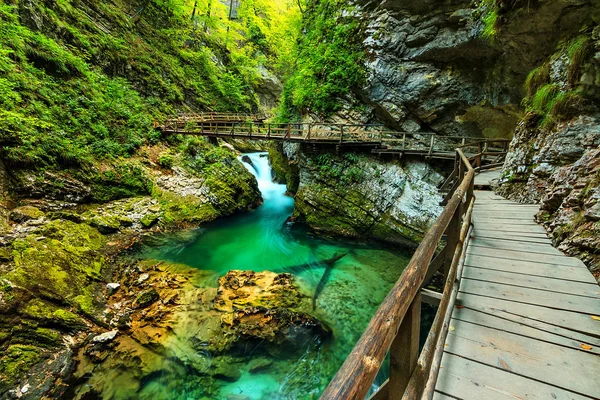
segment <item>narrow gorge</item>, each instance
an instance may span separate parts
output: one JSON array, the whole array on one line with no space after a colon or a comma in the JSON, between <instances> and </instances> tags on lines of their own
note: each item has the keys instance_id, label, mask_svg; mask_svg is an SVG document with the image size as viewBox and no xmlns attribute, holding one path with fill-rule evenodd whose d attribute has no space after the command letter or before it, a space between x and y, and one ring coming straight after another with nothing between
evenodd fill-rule
<instances>
[{"instance_id":1,"label":"narrow gorge","mask_svg":"<svg viewBox=\"0 0 600 400\"><path fill-rule=\"evenodd\" d=\"M455 144L497 139L510 141L494 192L508 199L537 206L535 218L559 250L581 260L600 281L600 5L594 0L371 1L311 0L174 1L170 0L7 0L0 5L0 399L318 399L350 353L384 299L408 265L415 250L444 210L442 186L453 171ZM358 131L364 125L389 141L410 141L415 153L372 151L375 145L289 141L291 128L317 125ZM191 130L190 116L232 117L231 138L166 132L168 122L178 118ZM288 135L281 140L252 140L254 123L287 125ZM423 346L438 305L423 305L420 333ZM388 379L389 355L370 389L373 393ZM426 286L440 291L444 284L442 270ZM450 157L434 157L434 142L451 152ZM247 138L232 138L237 126L250 130Z\"/></svg>"}]
</instances>

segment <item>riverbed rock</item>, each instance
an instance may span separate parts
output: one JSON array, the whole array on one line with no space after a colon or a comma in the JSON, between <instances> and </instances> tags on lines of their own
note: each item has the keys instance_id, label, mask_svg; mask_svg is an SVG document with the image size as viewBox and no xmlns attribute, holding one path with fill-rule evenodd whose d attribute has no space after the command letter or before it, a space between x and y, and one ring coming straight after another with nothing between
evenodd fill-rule
<instances>
[{"instance_id":1,"label":"riverbed rock","mask_svg":"<svg viewBox=\"0 0 600 400\"><path fill-rule=\"evenodd\" d=\"M110 342L115 339L118 333L118 330L113 330L101 334L96 336L92 339L92 342L97 343L106 343Z\"/></svg>"},{"instance_id":2,"label":"riverbed rock","mask_svg":"<svg viewBox=\"0 0 600 400\"><path fill-rule=\"evenodd\" d=\"M268 308L291 307L297 306L300 302L301 296L297 287L294 283L291 275L286 273L280 274L267 271L261 272L233 270L228 272L225 276L219 278L219 286L216 297L214 300L214 306L216 310L230 313L236 310L241 310L250 307L264 307Z\"/></svg>"}]
</instances>

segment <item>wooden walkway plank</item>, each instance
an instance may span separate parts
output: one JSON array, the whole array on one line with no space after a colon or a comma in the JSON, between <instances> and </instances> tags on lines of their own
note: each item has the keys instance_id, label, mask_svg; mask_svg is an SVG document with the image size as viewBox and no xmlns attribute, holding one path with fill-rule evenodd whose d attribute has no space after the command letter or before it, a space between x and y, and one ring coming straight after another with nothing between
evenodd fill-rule
<instances>
[{"instance_id":1,"label":"wooden walkway plank","mask_svg":"<svg viewBox=\"0 0 600 400\"><path fill-rule=\"evenodd\" d=\"M594 319L591 317L600 315L593 313L591 314L579 313L562 310L557 310L541 306L528 304L465 293L459 293L458 298L458 304L469 308L483 307L495 309L514 315L541 322L588 335L592 335L600 338L600 321Z\"/></svg>"},{"instance_id":2,"label":"wooden walkway plank","mask_svg":"<svg viewBox=\"0 0 600 400\"><path fill-rule=\"evenodd\" d=\"M542 306L559 310L563 310L595 315L600 313L600 299L553 292L547 292L543 290L533 289L503 284L485 282L467 279L461 282L460 291L466 293L490 297L496 299L507 300L527 304Z\"/></svg>"},{"instance_id":3,"label":"wooden walkway plank","mask_svg":"<svg viewBox=\"0 0 600 400\"><path fill-rule=\"evenodd\" d=\"M469 254L493 256L494 257L504 259L511 259L521 261L527 261L548 264L548 263L568 266L578 268L587 268L581 260L563 255L550 255L535 253L529 253L517 250L501 249L497 249L474 245L469 245L467 252Z\"/></svg>"},{"instance_id":4,"label":"wooden walkway plank","mask_svg":"<svg viewBox=\"0 0 600 400\"><path fill-rule=\"evenodd\" d=\"M509 272L517 274L538 276L592 284L597 284L592 275L586 270L582 268L564 266L553 264L547 264L514 260L497 258L472 254L468 254L465 262L465 266L481 268L491 270Z\"/></svg>"},{"instance_id":5,"label":"wooden walkway plank","mask_svg":"<svg viewBox=\"0 0 600 400\"><path fill-rule=\"evenodd\" d=\"M476 237L479 233L486 236L491 235L496 235L500 236L500 235L521 237L542 238L549 239L547 233L538 231L536 232L518 232L502 231L490 229L483 227L473 227L472 235Z\"/></svg>"},{"instance_id":6,"label":"wooden walkway plank","mask_svg":"<svg viewBox=\"0 0 600 400\"><path fill-rule=\"evenodd\" d=\"M493 231L478 231L477 235L471 234L470 238L475 239L479 238L501 240L508 241L517 240L524 243L533 243L546 244L551 245L551 241L548 237L540 235L536 237L534 236L522 236L518 234L512 233Z\"/></svg>"},{"instance_id":7,"label":"wooden walkway plank","mask_svg":"<svg viewBox=\"0 0 600 400\"><path fill-rule=\"evenodd\" d=\"M445 353L442 359L442 366L445 373L441 375L436 386L438 392L445 393L456 398L467 400L514 400L519 399L542 400L550 399L565 400L582 400L590 398L546 384L511 373L496 367L491 367L478 362L456 356L452 354ZM439 399L451 398L447 396Z\"/></svg>"},{"instance_id":8,"label":"wooden walkway plank","mask_svg":"<svg viewBox=\"0 0 600 400\"><path fill-rule=\"evenodd\" d=\"M583 283L558 279L546 278L548 277L526 275L513 273L465 266L463 273L463 278L471 279L493 283L498 283L542 290L553 292L569 294L600 299L600 287L592 283Z\"/></svg>"},{"instance_id":9,"label":"wooden walkway plank","mask_svg":"<svg viewBox=\"0 0 600 400\"><path fill-rule=\"evenodd\" d=\"M484 225L484 229L490 231L502 231L522 233L533 233L546 234L546 232L541 226L535 225L523 225L505 224L501 224L497 223L492 225L487 225L489 224Z\"/></svg>"},{"instance_id":10,"label":"wooden walkway plank","mask_svg":"<svg viewBox=\"0 0 600 400\"><path fill-rule=\"evenodd\" d=\"M592 352L600 352L600 337L593 336L586 333L577 331L524 316L518 315L494 306L488 299L475 296L471 296L467 298L463 295L463 300L454 312L458 313L458 310L468 309L477 312L487 314L493 316L498 320L508 321L516 323L526 327L534 328L541 332L545 332L564 337L572 340L578 343L586 343L593 346ZM531 311L526 311L521 313L531 313ZM495 325L485 325L491 327Z\"/></svg>"},{"instance_id":11,"label":"wooden walkway plank","mask_svg":"<svg viewBox=\"0 0 600 400\"><path fill-rule=\"evenodd\" d=\"M498 250L500 251L509 250L531 253L536 253L562 257L566 255L551 245L551 243L530 243L522 242L517 239L509 241L482 238L478 237L471 240L469 244L470 246L485 247Z\"/></svg>"},{"instance_id":12,"label":"wooden walkway plank","mask_svg":"<svg viewBox=\"0 0 600 400\"><path fill-rule=\"evenodd\" d=\"M600 370L600 356L551 344L537 340L462 321L453 320L447 340L446 352L466 358L528 378L549 383L556 387L586 396L596 398L600 396L600 380L597 375Z\"/></svg>"},{"instance_id":13,"label":"wooden walkway plank","mask_svg":"<svg viewBox=\"0 0 600 400\"><path fill-rule=\"evenodd\" d=\"M583 351L594 354L600 354L600 347L597 343L599 339L577 333L579 339L572 339L567 330L557 327L547 330L536 327L516 321L507 314L509 318L503 318L499 316L499 312L487 312L481 308L473 309L464 307L459 309L455 309L451 320L459 320L479 325L498 330L507 332L569 348L579 351ZM584 351L582 345L588 345Z\"/></svg>"}]
</instances>

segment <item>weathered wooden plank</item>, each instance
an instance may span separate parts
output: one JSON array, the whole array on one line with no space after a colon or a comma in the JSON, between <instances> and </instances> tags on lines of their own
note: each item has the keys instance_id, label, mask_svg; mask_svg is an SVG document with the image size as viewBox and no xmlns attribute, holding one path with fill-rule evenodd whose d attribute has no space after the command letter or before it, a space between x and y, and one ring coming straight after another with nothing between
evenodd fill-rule
<instances>
[{"instance_id":1,"label":"weathered wooden plank","mask_svg":"<svg viewBox=\"0 0 600 400\"><path fill-rule=\"evenodd\" d=\"M474 225L476 228L483 229L491 231L502 231L524 233L537 233L546 234L546 232L541 226L535 225L526 225L502 224L498 223L490 224L483 224L479 223Z\"/></svg>"},{"instance_id":2,"label":"weathered wooden plank","mask_svg":"<svg viewBox=\"0 0 600 400\"><path fill-rule=\"evenodd\" d=\"M597 375L600 370L600 356L559 346L533 339L462 321L454 320L454 330L450 330L447 340L446 352L470 359L475 361L529 378L549 383L553 385L585 396L598 397L600 393L600 380Z\"/></svg>"},{"instance_id":3,"label":"weathered wooden plank","mask_svg":"<svg viewBox=\"0 0 600 400\"><path fill-rule=\"evenodd\" d=\"M459 293L458 298L458 304L471 308L484 307L496 309L511 314L537 321L553 325L584 334L600 337L600 321L591 318L592 315L600 315L598 314L584 314L561 310L557 310L540 306L515 302L507 300L498 299L466 293Z\"/></svg>"},{"instance_id":4,"label":"weathered wooden plank","mask_svg":"<svg viewBox=\"0 0 600 400\"><path fill-rule=\"evenodd\" d=\"M469 254L494 256L494 257L499 258L528 261L547 264L546 263L563 265L578 268L586 268L585 264L581 261L575 258L562 255L551 255L535 253L528 253L523 251L503 249L496 249L474 245L470 244L468 250Z\"/></svg>"},{"instance_id":5,"label":"weathered wooden plank","mask_svg":"<svg viewBox=\"0 0 600 400\"><path fill-rule=\"evenodd\" d=\"M486 229L486 227L478 226L474 226L472 234L473 236L482 235L486 236L493 235L503 235L503 237L515 236L516 237L544 238L549 239L547 233L538 231L536 232L514 232L502 231L490 229Z\"/></svg>"},{"instance_id":6,"label":"weathered wooden plank","mask_svg":"<svg viewBox=\"0 0 600 400\"><path fill-rule=\"evenodd\" d=\"M494 298L547 307L556 309L596 315L600 314L600 299L559 293L495 283L491 283L468 279L464 279L461 283L460 290L462 292Z\"/></svg>"},{"instance_id":7,"label":"weathered wooden plank","mask_svg":"<svg viewBox=\"0 0 600 400\"><path fill-rule=\"evenodd\" d=\"M485 219L507 220L512 221L523 221L534 222L534 214L529 212L517 212L513 213L507 212L479 212L474 214L473 218L476 220Z\"/></svg>"},{"instance_id":8,"label":"weathered wooden plank","mask_svg":"<svg viewBox=\"0 0 600 400\"><path fill-rule=\"evenodd\" d=\"M553 264L547 264L524 261L506 259L502 259L486 256L472 254L468 254L465 263L467 266L514 273L526 275L541 276L564 280L596 284L596 280L587 269Z\"/></svg>"},{"instance_id":9,"label":"weathered wooden plank","mask_svg":"<svg viewBox=\"0 0 600 400\"><path fill-rule=\"evenodd\" d=\"M571 281L567 281L539 276L533 276L493 270L469 267L465 267L463 274L463 278L473 279L487 282L507 284L508 285L519 286L541 290L563 293L600 299L600 288L597 284L591 283L583 283Z\"/></svg>"},{"instance_id":10,"label":"weathered wooden plank","mask_svg":"<svg viewBox=\"0 0 600 400\"><path fill-rule=\"evenodd\" d=\"M442 362L443 368L437 383L436 390L457 398L468 400L494 400L498 399L507 400L523 399L538 400L554 399L563 400L584 400L588 398L563 389L517 375L504 370L450 354L445 352ZM446 396L439 399L451 398Z\"/></svg>"},{"instance_id":11,"label":"weathered wooden plank","mask_svg":"<svg viewBox=\"0 0 600 400\"><path fill-rule=\"evenodd\" d=\"M528 225L535 224L533 218L521 219L513 219L501 218L492 216L484 217L479 216L473 218L473 222L479 226L496 225Z\"/></svg>"},{"instance_id":12,"label":"weathered wooden plank","mask_svg":"<svg viewBox=\"0 0 600 400\"><path fill-rule=\"evenodd\" d=\"M595 343L599 340L586 336L584 340L576 340L558 333L566 330L556 327L551 331L536 328L516 321L510 318L500 318L497 313L484 312L481 308L478 309L464 308L455 308L452 316L453 320L458 320L468 322L503 331L534 339L539 340L566 347L579 351L580 350L595 354L600 354L600 347ZM586 335L577 334L581 337Z\"/></svg>"},{"instance_id":13,"label":"weathered wooden plank","mask_svg":"<svg viewBox=\"0 0 600 400\"><path fill-rule=\"evenodd\" d=\"M572 347L578 350L584 350L581 346L582 343L593 346L591 350L585 350L593 353L600 353L600 338L557 326L533 319L516 315L494 307L488 307L484 301L483 304L467 301L459 307L455 308L453 317L475 323L479 323L488 327L503 330L547 341ZM469 310L473 313L484 314L491 318L486 321L469 319L469 314L465 315L464 310ZM566 340L574 342L570 344L566 342L563 343L552 338L554 336L558 336ZM552 335L545 338L538 335L547 335ZM532 328L534 331L527 331ZM524 326L526 330L521 329Z\"/></svg>"},{"instance_id":14,"label":"weathered wooden plank","mask_svg":"<svg viewBox=\"0 0 600 400\"><path fill-rule=\"evenodd\" d=\"M453 397L450 397L442 393L438 392L434 392L433 399L434 400L454 400L457 398Z\"/></svg>"},{"instance_id":15,"label":"weathered wooden plank","mask_svg":"<svg viewBox=\"0 0 600 400\"><path fill-rule=\"evenodd\" d=\"M515 240L526 243L533 243L546 244L551 245L550 239L544 235L540 234L536 237L537 236L525 236L513 233L508 232L494 231L480 231L475 235L471 234L471 239L483 238L509 241L513 241Z\"/></svg>"},{"instance_id":16,"label":"weathered wooden plank","mask_svg":"<svg viewBox=\"0 0 600 400\"><path fill-rule=\"evenodd\" d=\"M481 247L486 247L492 249L503 251L504 250L511 250L529 253L536 253L564 257L564 254L549 243L534 243L520 242L519 240L505 241L493 239L479 238L480 237L470 240L470 245Z\"/></svg>"}]
</instances>

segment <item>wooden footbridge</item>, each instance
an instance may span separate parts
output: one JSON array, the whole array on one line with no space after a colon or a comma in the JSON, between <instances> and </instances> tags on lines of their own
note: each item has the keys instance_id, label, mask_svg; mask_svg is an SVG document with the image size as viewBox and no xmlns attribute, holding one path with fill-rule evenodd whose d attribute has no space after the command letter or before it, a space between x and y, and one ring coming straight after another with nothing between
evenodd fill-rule
<instances>
[{"instance_id":1,"label":"wooden footbridge","mask_svg":"<svg viewBox=\"0 0 600 400\"><path fill-rule=\"evenodd\" d=\"M175 134L194 135L225 139L272 140L306 144L316 148L334 147L338 150L345 148L354 149L358 147L365 148L376 154L399 154L451 160L455 158L455 148L462 147L469 158L479 154L478 161L472 159L476 165L486 162L497 163L506 153L509 141L505 139L487 139L459 136L445 136L434 134L401 132L388 130L380 124L294 123L267 123L264 116L252 114L204 113L202 114L187 114L168 120L162 125L155 126L165 135Z\"/></svg>"},{"instance_id":2,"label":"wooden footbridge","mask_svg":"<svg viewBox=\"0 0 600 400\"><path fill-rule=\"evenodd\" d=\"M444 210L427 234L405 270L376 313L359 341L321 397L325 400L350 399L469 399L600 399L600 289L592 275L580 260L566 256L552 246L543 228L533 221L539 206L517 204L487 191L475 191L475 185L489 189L489 180L499 178L497 170L477 175L460 148L456 152L456 167L447 185L451 186ZM440 304L423 349L419 347L420 310L422 297ZM422 289L438 269L445 275L443 294ZM374 392L373 383L388 353L390 358L389 379Z\"/></svg>"}]
</instances>

